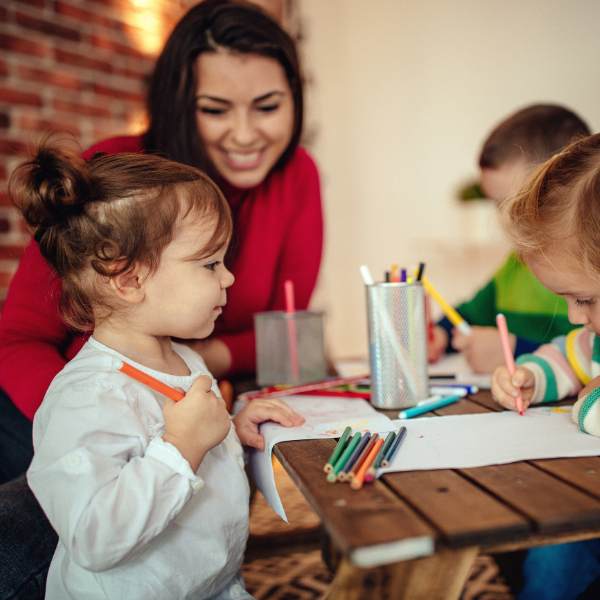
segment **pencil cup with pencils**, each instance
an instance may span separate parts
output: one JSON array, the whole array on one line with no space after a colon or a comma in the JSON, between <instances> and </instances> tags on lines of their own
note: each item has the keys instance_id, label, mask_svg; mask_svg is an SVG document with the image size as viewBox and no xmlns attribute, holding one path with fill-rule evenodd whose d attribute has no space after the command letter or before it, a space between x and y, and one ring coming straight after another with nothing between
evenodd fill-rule
<instances>
[{"instance_id":1,"label":"pencil cup with pencils","mask_svg":"<svg viewBox=\"0 0 600 600\"><path fill-rule=\"evenodd\" d=\"M312 311L271 311L254 314L254 324L256 337L257 383L261 386L269 386L283 384L295 385L325 380L327 374L327 368L324 347L323 322L323 313Z\"/></svg>"},{"instance_id":2,"label":"pencil cup with pencils","mask_svg":"<svg viewBox=\"0 0 600 600\"><path fill-rule=\"evenodd\" d=\"M411 407L428 397L428 371L426 325L423 286L421 280L408 283L377 283L367 286L367 303L371 376L371 402L376 408L391 409Z\"/></svg>"}]
</instances>

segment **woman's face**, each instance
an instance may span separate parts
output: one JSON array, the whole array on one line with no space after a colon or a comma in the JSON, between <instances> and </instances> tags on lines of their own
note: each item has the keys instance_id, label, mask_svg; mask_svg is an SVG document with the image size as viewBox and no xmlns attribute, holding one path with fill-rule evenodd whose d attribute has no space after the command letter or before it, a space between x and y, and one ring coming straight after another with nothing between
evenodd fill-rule
<instances>
[{"instance_id":1,"label":"woman's face","mask_svg":"<svg viewBox=\"0 0 600 600\"><path fill-rule=\"evenodd\" d=\"M196 96L198 130L203 141L209 158L216 169L229 183L238 188L251 188L262 182L287 148L292 136L294 120L294 109L292 93L283 68L275 59L254 54L232 53L227 50L201 54L196 63L198 86Z\"/></svg>"}]
</instances>

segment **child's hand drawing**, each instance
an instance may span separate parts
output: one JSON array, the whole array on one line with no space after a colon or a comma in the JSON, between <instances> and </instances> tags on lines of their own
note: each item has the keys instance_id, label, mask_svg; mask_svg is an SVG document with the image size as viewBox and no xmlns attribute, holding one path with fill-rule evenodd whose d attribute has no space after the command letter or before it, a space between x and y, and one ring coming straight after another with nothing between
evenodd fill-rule
<instances>
[{"instance_id":1,"label":"child's hand drawing","mask_svg":"<svg viewBox=\"0 0 600 600\"><path fill-rule=\"evenodd\" d=\"M194 382L182 400L176 402L166 397L162 412L165 420L166 432L163 436L163 440L175 446L189 463L193 471L196 472L206 453L225 439L231 427L231 422L223 400L217 396L211 389L212 381L209 376L200 376Z\"/></svg>"},{"instance_id":2,"label":"child's hand drawing","mask_svg":"<svg viewBox=\"0 0 600 600\"><path fill-rule=\"evenodd\" d=\"M250 401L233 419L236 429L242 445L254 447L261 451L265 449L265 443L264 439L259 432L259 425L266 421L273 421L279 423L285 427L295 427L303 424L305 420L302 416L298 415L293 409L284 402L274 398L269 399L258 399Z\"/></svg>"},{"instance_id":3,"label":"child's hand drawing","mask_svg":"<svg viewBox=\"0 0 600 600\"><path fill-rule=\"evenodd\" d=\"M445 329L439 326L435 326L432 330L433 332L433 339L428 341L428 359L430 363L436 363L445 353L448 341L448 335Z\"/></svg>"},{"instance_id":4,"label":"child's hand drawing","mask_svg":"<svg viewBox=\"0 0 600 600\"><path fill-rule=\"evenodd\" d=\"M520 388L523 401L523 411L529 406L535 387L535 380L533 372L526 368L521 366L517 366L512 379L509 372L505 365L497 368L492 376L491 382L492 386L491 392L495 401L505 408L512 410L518 410L516 404L516 397Z\"/></svg>"}]
</instances>

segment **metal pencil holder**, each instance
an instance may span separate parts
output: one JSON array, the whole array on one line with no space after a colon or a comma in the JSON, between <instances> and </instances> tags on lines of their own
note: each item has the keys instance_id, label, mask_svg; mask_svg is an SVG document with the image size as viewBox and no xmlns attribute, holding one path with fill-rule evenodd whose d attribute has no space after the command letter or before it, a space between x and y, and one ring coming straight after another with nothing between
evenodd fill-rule
<instances>
[{"instance_id":1,"label":"metal pencil holder","mask_svg":"<svg viewBox=\"0 0 600 600\"><path fill-rule=\"evenodd\" d=\"M397 409L416 406L419 401L428 398L428 368L426 326L424 298L422 282L417 281L409 283L380 283L367 286L367 303L371 376L371 402L375 407L385 409Z\"/></svg>"}]
</instances>

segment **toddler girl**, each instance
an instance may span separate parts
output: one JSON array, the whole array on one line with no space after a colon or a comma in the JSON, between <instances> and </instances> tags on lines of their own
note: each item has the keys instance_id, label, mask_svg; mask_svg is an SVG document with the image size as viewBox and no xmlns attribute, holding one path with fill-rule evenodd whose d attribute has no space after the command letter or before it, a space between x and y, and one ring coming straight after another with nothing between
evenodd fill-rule
<instances>
[{"instance_id":1,"label":"toddler girl","mask_svg":"<svg viewBox=\"0 0 600 600\"><path fill-rule=\"evenodd\" d=\"M93 329L93 334L75 358L55 377L34 420L33 437L35 455L27 474L28 482L60 538L48 575L46 599L91 599L252 598L244 589L240 571L248 530L248 489L241 442L263 449L264 442L257 429L259 422L272 419L286 426L299 425L303 420L282 402L251 403L231 422L215 383L199 355L185 345L173 343L170 337L199 339L210 334L226 300L226 291L234 279L223 263L232 230L231 214L221 193L208 177L194 168L149 155L137 154L97 156L85 164L77 151L54 137L41 143L34 157L17 168L11 180L11 194L33 231L41 252L61 281L60 307L64 320L81 330ZM185 398L176 403L117 370L123 360L170 386L186 392Z\"/></svg>"},{"instance_id":2,"label":"toddler girl","mask_svg":"<svg viewBox=\"0 0 600 600\"><path fill-rule=\"evenodd\" d=\"M532 354L523 355L517 359L518 366L512 378L505 367L499 367L492 376L492 396L504 407L515 410L517 390L521 390L524 409L530 404L561 399L580 394L572 412L573 420L585 432L600 437L600 276L600 133L577 141L539 167L516 197L506 200L500 208L504 228L510 239L535 276L545 287L567 300L569 322L583 326L542 346ZM600 574L600 539L564 545L543 547L529 551L524 567L525 586L518 599L570 600L577 598ZM589 597L597 597L597 587L595 594L588 589Z\"/></svg>"}]
</instances>

